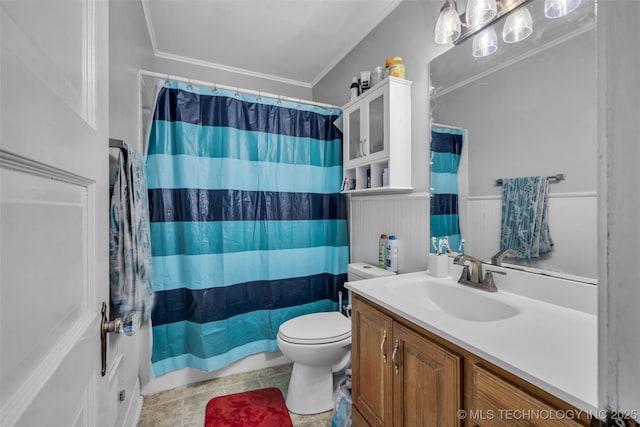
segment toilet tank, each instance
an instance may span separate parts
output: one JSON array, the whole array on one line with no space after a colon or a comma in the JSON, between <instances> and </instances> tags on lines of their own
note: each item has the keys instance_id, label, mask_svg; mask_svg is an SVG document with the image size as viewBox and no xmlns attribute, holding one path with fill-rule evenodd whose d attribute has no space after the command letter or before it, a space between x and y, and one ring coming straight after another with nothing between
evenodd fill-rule
<instances>
[{"instance_id":1,"label":"toilet tank","mask_svg":"<svg viewBox=\"0 0 640 427\"><path fill-rule=\"evenodd\" d=\"M348 265L348 281L354 281L374 278L394 275L397 273L390 271L386 270L373 265L362 262L354 263Z\"/></svg>"},{"instance_id":2,"label":"toilet tank","mask_svg":"<svg viewBox=\"0 0 640 427\"><path fill-rule=\"evenodd\" d=\"M348 265L348 274L347 279L349 282L375 278L387 276L391 276L397 273L390 271L362 262L357 263L352 263ZM348 303L350 307L352 300L352 294L351 290L348 290Z\"/></svg>"}]
</instances>

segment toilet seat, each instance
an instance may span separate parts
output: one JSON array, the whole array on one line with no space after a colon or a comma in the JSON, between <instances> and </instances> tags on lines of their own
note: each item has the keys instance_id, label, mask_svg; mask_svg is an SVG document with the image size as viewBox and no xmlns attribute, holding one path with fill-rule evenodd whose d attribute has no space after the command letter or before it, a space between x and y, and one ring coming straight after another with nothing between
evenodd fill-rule
<instances>
[{"instance_id":1,"label":"toilet seat","mask_svg":"<svg viewBox=\"0 0 640 427\"><path fill-rule=\"evenodd\" d=\"M349 319L337 312L324 312L320 313L314 313L297 317L284 322L279 329L278 336L284 341L296 344L324 344L336 342L351 338L351 323Z\"/></svg>"}]
</instances>

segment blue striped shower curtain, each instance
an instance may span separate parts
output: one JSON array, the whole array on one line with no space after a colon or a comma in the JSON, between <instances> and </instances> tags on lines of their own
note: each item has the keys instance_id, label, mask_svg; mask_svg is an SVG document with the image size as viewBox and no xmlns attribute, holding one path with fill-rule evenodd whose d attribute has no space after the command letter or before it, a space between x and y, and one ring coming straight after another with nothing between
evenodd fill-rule
<instances>
[{"instance_id":1,"label":"blue striped shower curtain","mask_svg":"<svg viewBox=\"0 0 640 427\"><path fill-rule=\"evenodd\" d=\"M290 318L314 312L337 310L338 291L344 291L348 261L348 238L345 206L340 194L342 171L341 133L332 125L340 111L241 94L234 91L200 88L175 82L160 82L158 86L153 120L149 134L147 160L155 305L152 315L153 335L152 365L155 376L186 367L214 371L250 354L278 351L276 337L279 325Z\"/></svg>"},{"instance_id":2,"label":"blue striped shower curtain","mask_svg":"<svg viewBox=\"0 0 640 427\"><path fill-rule=\"evenodd\" d=\"M464 252L461 243L462 238L459 223L458 200L458 169L463 142L463 130L440 127L432 127L430 149L431 153L430 168L431 195L430 224L431 236L436 238L436 242L447 237L450 250ZM430 244L430 252L433 253L437 250Z\"/></svg>"}]
</instances>

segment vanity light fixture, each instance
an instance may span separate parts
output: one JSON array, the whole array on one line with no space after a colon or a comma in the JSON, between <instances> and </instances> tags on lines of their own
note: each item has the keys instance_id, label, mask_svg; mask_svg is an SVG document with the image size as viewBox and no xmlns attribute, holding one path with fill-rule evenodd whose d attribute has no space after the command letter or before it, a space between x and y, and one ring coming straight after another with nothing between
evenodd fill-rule
<instances>
[{"instance_id":1,"label":"vanity light fixture","mask_svg":"<svg viewBox=\"0 0 640 427\"><path fill-rule=\"evenodd\" d=\"M502 17L506 17L502 33L503 42L512 43L522 41L531 35L533 30L532 15L525 5L533 0L468 0L465 13L458 16L456 0L445 0L436 23L435 32L435 42L439 44L459 44L468 38L475 35L473 43L472 52L474 57L481 57L490 55L496 52L498 47L495 31L484 31ZM544 0L544 15L551 19L564 16L574 11L580 4L582 0Z\"/></svg>"},{"instance_id":2,"label":"vanity light fixture","mask_svg":"<svg viewBox=\"0 0 640 427\"><path fill-rule=\"evenodd\" d=\"M468 27L477 27L489 22L496 17L498 11L496 0L468 0L465 13L465 20Z\"/></svg>"},{"instance_id":3,"label":"vanity light fixture","mask_svg":"<svg viewBox=\"0 0 640 427\"><path fill-rule=\"evenodd\" d=\"M489 26L474 36L472 46L472 52L473 56L477 58L489 56L497 51L498 45L497 35L493 26Z\"/></svg>"},{"instance_id":4,"label":"vanity light fixture","mask_svg":"<svg viewBox=\"0 0 640 427\"><path fill-rule=\"evenodd\" d=\"M459 37L461 33L461 21L457 11L456 0L446 0L444 5L442 6L439 17L436 24L435 31L435 42L438 44L447 44L455 42Z\"/></svg>"},{"instance_id":5,"label":"vanity light fixture","mask_svg":"<svg viewBox=\"0 0 640 427\"><path fill-rule=\"evenodd\" d=\"M531 14L526 6L522 6L507 16L504 25L502 35L504 42L509 43L513 43L521 41L527 38L532 32L532 18Z\"/></svg>"},{"instance_id":6,"label":"vanity light fixture","mask_svg":"<svg viewBox=\"0 0 640 427\"><path fill-rule=\"evenodd\" d=\"M561 17L566 15L574 11L580 4L581 0L545 0L544 5L544 12L546 17L552 19Z\"/></svg>"},{"instance_id":7,"label":"vanity light fixture","mask_svg":"<svg viewBox=\"0 0 640 427\"><path fill-rule=\"evenodd\" d=\"M456 0L445 0L436 24L435 31L435 41L439 44L447 44L451 43L458 44L492 24L502 17L516 10L521 6L533 0L471 0L467 3L466 12L462 15L458 17ZM552 0L558 2L573 2L581 0Z\"/></svg>"}]
</instances>

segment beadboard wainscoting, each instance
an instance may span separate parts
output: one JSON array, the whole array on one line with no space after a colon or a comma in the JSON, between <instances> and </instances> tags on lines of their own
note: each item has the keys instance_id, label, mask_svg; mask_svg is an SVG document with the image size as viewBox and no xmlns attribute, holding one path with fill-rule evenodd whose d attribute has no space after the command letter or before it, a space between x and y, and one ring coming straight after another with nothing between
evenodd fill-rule
<instances>
[{"instance_id":1,"label":"beadboard wainscoting","mask_svg":"<svg viewBox=\"0 0 640 427\"><path fill-rule=\"evenodd\" d=\"M573 193L549 193L549 221L550 235L554 242L554 248L548 259L537 260L535 267L540 269L557 271L595 280L597 276L597 196L596 192L577 192ZM498 252L500 244L501 212L502 196L470 196L467 201L468 225L465 230L465 252L485 261Z\"/></svg>"},{"instance_id":2,"label":"beadboard wainscoting","mask_svg":"<svg viewBox=\"0 0 640 427\"><path fill-rule=\"evenodd\" d=\"M404 273L425 270L427 266L427 255L429 251L429 193L414 193L407 194L370 196L350 196L349 205L350 247L351 262L366 262L376 265L378 258L378 239L382 233L395 235L398 240L398 273Z\"/></svg>"}]
</instances>

